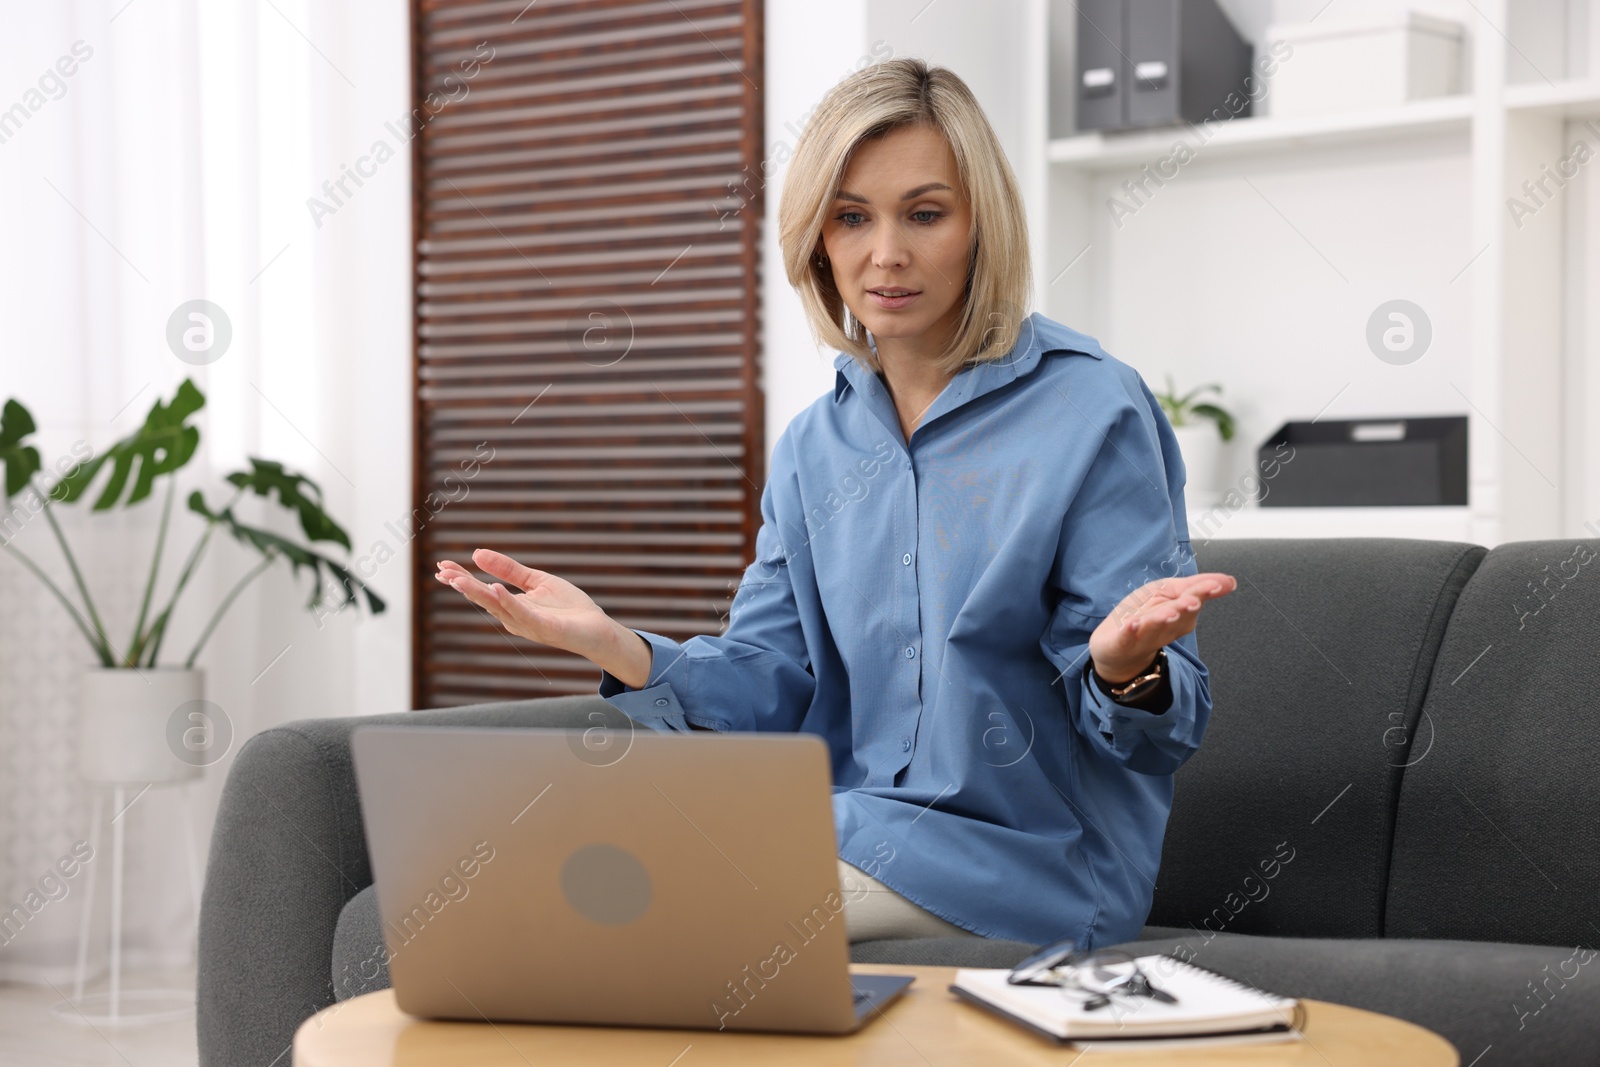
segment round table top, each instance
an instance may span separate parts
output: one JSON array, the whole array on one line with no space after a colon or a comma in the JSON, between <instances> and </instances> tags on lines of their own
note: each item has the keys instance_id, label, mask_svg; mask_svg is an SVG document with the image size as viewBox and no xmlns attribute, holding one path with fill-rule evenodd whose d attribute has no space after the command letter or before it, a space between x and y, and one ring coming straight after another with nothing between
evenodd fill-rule
<instances>
[{"instance_id":1,"label":"round table top","mask_svg":"<svg viewBox=\"0 0 1600 1067\"><path fill-rule=\"evenodd\" d=\"M419 1020L398 1010L391 990L378 991L330 1006L300 1025L293 1044L293 1067L550 1067L561 1064L650 1064L704 1067L758 1063L775 1067L854 1067L866 1063L888 1067L942 1067L975 1063L1061 1067L1063 1048L961 1000L948 991L956 968L854 965L853 973L915 974L917 980L906 993L856 1033L844 1036L806 1036L685 1030ZM1301 1065L1321 1067L1401 1062L1411 1067L1459 1067L1459 1057L1450 1042L1420 1026L1378 1013L1307 999L1303 1041L1225 1047L1084 1053L1071 1060L1135 1067L1150 1065Z\"/></svg>"}]
</instances>

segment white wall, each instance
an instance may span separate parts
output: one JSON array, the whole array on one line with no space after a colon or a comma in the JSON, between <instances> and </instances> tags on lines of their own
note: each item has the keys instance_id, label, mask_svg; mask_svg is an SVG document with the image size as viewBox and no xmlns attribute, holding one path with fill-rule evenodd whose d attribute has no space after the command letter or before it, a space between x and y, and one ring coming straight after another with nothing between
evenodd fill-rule
<instances>
[{"instance_id":1,"label":"white wall","mask_svg":"<svg viewBox=\"0 0 1600 1067\"><path fill-rule=\"evenodd\" d=\"M769 3L765 9L765 156L762 168L766 178L762 247L762 384L765 396L766 447L769 455L783 429L796 414L833 387L836 373L831 363L836 355L816 344L796 293L787 280L777 239L778 206L788 158L809 113L831 87L870 56L866 0L829 0L810 4Z\"/></svg>"},{"instance_id":2,"label":"white wall","mask_svg":"<svg viewBox=\"0 0 1600 1067\"><path fill-rule=\"evenodd\" d=\"M1455 414L1464 408L1453 381L1468 389L1470 288L1457 276L1471 258L1464 138L1418 141L1402 156L1389 148L1375 153L1336 149L1273 157L1207 161L1203 153L1117 229L1103 212L1095 212L1094 251L1079 265L1096 271L1091 318L1079 325L1157 386L1171 373L1181 389L1208 382L1224 382L1222 401L1240 419L1225 483L1232 484L1256 462L1252 449L1285 420L1398 414ZM1425 308L1436 330L1428 356L1406 367L1380 363L1362 341L1371 309L1390 299L1408 299ZM1098 175L1093 203L1103 203L1126 175Z\"/></svg>"},{"instance_id":3,"label":"white wall","mask_svg":"<svg viewBox=\"0 0 1600 1067\"><path fill-rule=\"evenodd\" d=\"M1600 408L1600 167L1592 163L1565 190L1568 240L1564 251L1568 268L1562 389L1564 495L1570 503L1563 516L1561 533L1566 536L1600 537L1600 421L1595 414ZM1568 142L1583 137L1593 146L1600 143L1593 130L1572 122L1568 127Z\"/></svg>"}]
</instances>

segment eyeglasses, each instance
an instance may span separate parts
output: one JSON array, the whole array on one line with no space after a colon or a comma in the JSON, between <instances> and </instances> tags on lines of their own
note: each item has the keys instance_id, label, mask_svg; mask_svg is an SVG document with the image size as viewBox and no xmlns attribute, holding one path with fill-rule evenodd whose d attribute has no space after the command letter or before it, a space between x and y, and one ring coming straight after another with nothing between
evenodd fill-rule
<instances>
[{"instance_id":1,"label":"eyeglasses","mask_svg":"<svg viewBox=\"0 0 1600 1067\"><path fill-rule=\"evenodd\" d=\"M1109 1005L1117 996L1140 996L1171 1004L1177 1004L1177 998L1153 984L1132 956L1125 952L1108 949L1080 952L1076 940L1068 939L1047 945L1017 964L1008 977L1009 984L1057 986L1067 995L1079 1001L1084 1011L1093 1011Z\"/></svg>"}]
</instances>

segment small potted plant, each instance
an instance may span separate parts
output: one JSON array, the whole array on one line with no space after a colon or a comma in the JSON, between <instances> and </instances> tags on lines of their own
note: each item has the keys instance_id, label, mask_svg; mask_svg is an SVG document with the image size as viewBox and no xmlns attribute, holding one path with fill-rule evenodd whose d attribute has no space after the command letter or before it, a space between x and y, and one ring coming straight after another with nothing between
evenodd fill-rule
<instances>
[{"instance_id":1,"label":"small potted plant","mask_svg":"<svg viewBox=\"0 0 1600 1067\"><path fill-rule=\"evenodd\" d=\"M316 580L307 608L321 607L325 586L342 590L341 609L363 596L374 615L385 610L384 601L340 563L312 548L239 520L233 508L245 493L272 499L296 515L306 540L352 547L347 533L323 511L320 488L312 480L271 461L249 458L250 469L225 476L236 491L219 510L212 510L198 489L187 496L187 510L205 522L162 607L153 607L158 575L172 514L177 473L195 456L201 433L187 420L205 404L199 389L186 378L170 402L157 401L141 427L97 456L75 447L74 462L57 464L59 479L45 486L35 479L45 470L38 449L27 441L37 428L27 408L12 398L0 410L0 466L4 472L0 547L38 577L70 614L98 662L79 679L79 773L86 781L111 784L176 782L198 776L204 763L186 758L172 738L189 736L185 718L174 713L203 700L203 674L195 660L229 607L247 585L279 559L287 559L294 575L306 567ZM110 471L91 511L136 506L151 495L158 479L166 478L165 499L150 569L131 636L121 646L113 643L53 510L83 498L102 471ZM163 665L159 657L177 603L219 526L260 558L219 602L180 666ZM15 541L20 526L41 515L54 533L81 602L81 609Z\"/></svg>"},{"instance_id":2,"label":"small potted plant","mask_svg":"<svg viewBox=\"0 0 1600 1067\"><path fill-rule=\"evenodd\" d=\"M1197 399L1208 394L1221 394L1222 386L1215 383L1200 385L1180 396L1169 373L1166 377L1166 390L1155 394L1177 437L1187 474L1185 497L1189 504L1210 503L1220 488L1224 442L1232 441L1235 431L1234 416L1214 402Z\"/></svg>"}]
</instances>

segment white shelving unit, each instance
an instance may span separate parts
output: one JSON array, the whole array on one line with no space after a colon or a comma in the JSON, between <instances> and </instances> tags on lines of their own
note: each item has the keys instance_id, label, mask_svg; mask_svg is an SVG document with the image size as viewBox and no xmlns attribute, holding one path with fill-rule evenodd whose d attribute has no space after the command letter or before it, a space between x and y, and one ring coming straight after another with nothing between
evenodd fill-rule
<instances>
[{"instance_id":1,"label":"white shelving unit","mask_svg":"<svg viewBox=\"0 0 1600 1067\"><path fill-rule=\"evenodd\" d=\"M1562 115L1572 119L1600 117L1600 81L1585 78L1566 80L1552 84L1527 84L1507 86L1504 99L1505 107L1515 111Z\"/></svg>"},{"instance_id":2,"label":"white shelving unit","mask_svg":"<svg viewBox=\"0 0 1600 1067\"><path fill-rule=\"evenodd\" d=\"M1464 24L1464 93L1384 109L1301 117L1267 114L1216 123L1208 139L1187 125L1135 132L1074 134L1070 110L1075 23L1071 0L987 0L984 4L870 0L866 40L950 66L967 80L996 124L1024 190L1033 229L1037 308L1095 337L1154 384L1170 372L1181 386L1220 381L1241 428L1228 460L1236 482L1254 473L1254 448L1285 420L1466 414L1469 418L1469 506L1459 508L1190 508L1191 536L1416 536L1478 542L1582 536L1583 523L1600 519L1600 439L1585 416L1600 404L1600 371L1591 350L1590 252L1600 249L1584 196L1600 171L1600 0L1438 0L1413 6ZM1390 298L1415 301L1432 320L1433 344L1417 362L1399 367L1376 359L1364 341L1370 313ZM1343 0L1333 11L1309 0L1220 0L1241 31L1259 47L1265 24L1403 11L1407 4ZM1581 138L1597 158L1531 214L1515 219L1507 202L1555 166ZM1181 139L1194 156L1159 184L1148 177Z\"/></svg>"},{"instance_id":3,"label":"white shelving unit","mask_svg":"<svg viewBox=\"0 0 1600 1067\"><path fill-rule=\"evenodd\" d=\"M1282 153L1314 148L1397 140L1431 133L1464 134L1469 131L1473 112L1473 98L1464 95L1410 102L1399 107L1310 116L1248 118L1217 126L1208 142L1183 127L1110 134L1092 132L1050 141L1047 152L1048 161L1054 166L1091 171L1113 171L1137 166L1166 154L1179 139L1210 156L1234 156L1251 153Z\"/></svg>"}]
</instances>

